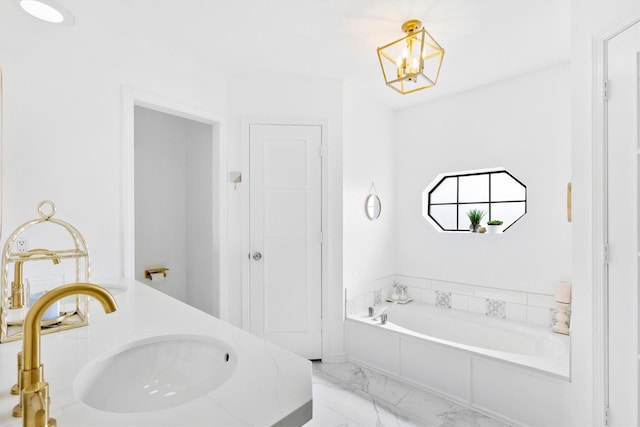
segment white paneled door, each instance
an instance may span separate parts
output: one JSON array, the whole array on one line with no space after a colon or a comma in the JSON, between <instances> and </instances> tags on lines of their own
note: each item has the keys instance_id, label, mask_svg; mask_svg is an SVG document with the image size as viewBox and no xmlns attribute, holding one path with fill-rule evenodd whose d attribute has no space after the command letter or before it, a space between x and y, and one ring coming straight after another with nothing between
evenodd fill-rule
<instances>
[{"instance_id":1,"label":"white paneled door","mask_svg":"<svg viewBox=\"0 0 640 427\"><path fill-rule=\"evenodd\" d=\"M638 238L638 216L639 190L638 181L639 143L638 139L639 113L639 82L640 23L637 23L608 40L606 65L607 73L606 129L608 158L607 169L608 219L607 224L609 253L608 276L608 332L609 426L638 426L638 411L639 362L638 355L638 259L639 255Z\"/></svg>"},{"instance_id":2,"label":"white paneled door","mask_svg":"<svg viewBox=\"0 0 640 427\"><path fill-rule=\"evenodd\" d=\"M321 317L322 215L321 177L322 163L322 126L302 125L250 125L249 149L250 171L250 252L249 319L251 332L282 346L306 358L321 359L321 337L322 321Z\"/></svg>"}]
</instances>

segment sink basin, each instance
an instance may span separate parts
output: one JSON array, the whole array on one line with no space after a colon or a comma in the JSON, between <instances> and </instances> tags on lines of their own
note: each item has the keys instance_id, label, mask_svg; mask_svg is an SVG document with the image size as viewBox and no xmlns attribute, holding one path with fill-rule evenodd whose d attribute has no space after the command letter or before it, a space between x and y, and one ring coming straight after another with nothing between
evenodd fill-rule
<instances>
[{"instance_id":1,"label":"sink basin","mask_svg":"<svg viewBox=\"0 0 640 427\"><path fill-rule=\"evenodd\" d=\"M104 288L114 296L122 294L126 292L127 291L127 287L123 285L117 284L100 284L99 286L103 287Z\"/></svg>"},{"instance_id":2,"label":"sink basin","mask_svg":"<svg viewBox=\"0 0 640 427\"><path fill-rule=\"evenodd\" d=\"M137 413L161 410L187 403L215 390L229 379L237 366L237 357L228 345L220 341L209 337L194 335L166 335L141 340L130 343L102 355L87 364L78 374L74 383L74 392L79 400L98 410L122 413Z\"/></svg>"}]
</instances>

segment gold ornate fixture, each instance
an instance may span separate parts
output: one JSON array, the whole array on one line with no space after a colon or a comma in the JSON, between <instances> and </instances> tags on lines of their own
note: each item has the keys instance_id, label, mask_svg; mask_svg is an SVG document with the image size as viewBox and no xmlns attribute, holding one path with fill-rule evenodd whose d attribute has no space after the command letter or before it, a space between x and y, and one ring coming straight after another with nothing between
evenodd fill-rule
<instances>
[{"instance_id":1,"label":"gold ornate fixture","mask_svg":"<svg viewBox=\"0 0 640 427\"><path fill-rule=\"evenodd\" d=\"M90 264L88 248L84 237L73 225L54 217L57 208L52 201L45 200L38 203L37 210L40 218L26 222L16 229L8 238L2 251L0 282L0 343L23 339L23 324L27 313L30 297L28 289L23 282L25 278L23 270L25 265L40 261L50 261L54 264L67 264L67 271L74 271L72 280L76 282L90 282ZM61 311L57 311L58 315L41 322L42 334L47 334L88 325L89 320L88 316L89 302L88 297L77 295L61 303ZM61 249L34 249L21 252L16 249L16 241L29 234L35 242L47 242L44 246L49 247L46 238L58 227L62 227L60 234L54 234L68 247ZM13 266L13 280L10 280L11 263ZM66 233L69 239L61 239Z\"/></svg>"},{"instance_id":2,"label":"gold ornate fixture","mask_svg":"<svg viewBox=\"0 0 640 427\"><path fill-rule=\"evenodd\" d=\"M402 94L406 94L431 87L435 85L438 77L444 54L444 50L423 27L419 20L409 20L402 25L402 30L408 35L377 49L379 59L383 74L387 85Z\"/></svg>"}]
</instances>

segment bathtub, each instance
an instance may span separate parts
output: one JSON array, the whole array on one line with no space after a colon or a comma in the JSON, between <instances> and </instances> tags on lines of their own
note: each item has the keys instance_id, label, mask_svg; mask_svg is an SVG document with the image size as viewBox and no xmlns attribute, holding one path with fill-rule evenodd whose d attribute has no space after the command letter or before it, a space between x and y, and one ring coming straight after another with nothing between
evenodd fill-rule
<instances>
[{"instance_id":1,"label":"bathtub","mask_svg":"<svg viewBox=\"0 0 640 427\"><path fill-rule=\"evenodd\" d=\"M376 314L385 309L388 317L386 326L364 314L353 314L346 320L347 352L351 361L380 371L414 385L437 393L514 425L544 426L553 425L567 425L567 394L569 378L569 337L553 333L543 328L456 310L438 308L431 305L411 302L376 308Z\"/></svg>"}]
</instances>

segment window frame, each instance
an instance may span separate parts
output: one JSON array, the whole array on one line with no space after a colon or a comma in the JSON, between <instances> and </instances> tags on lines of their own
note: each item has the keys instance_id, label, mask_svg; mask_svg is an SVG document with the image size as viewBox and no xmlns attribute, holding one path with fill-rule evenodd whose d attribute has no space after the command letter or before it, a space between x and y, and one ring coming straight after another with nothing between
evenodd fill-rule
<instances>
[{"instance_id":1,"label":"window frame","mask_svg":"<svg viewBox=\"0 0 640 427\"><path fill-rule=\"evenodd\" d=\"M507 230L520 220L527 212L527 186L510 172L503 168L495 168L484 170L444 173L439 175L422 193L426 195L426 199L427 210L425 215L424 205L423 201L423 216L431 222L439 231L450 232L469 232L468 224L461 229L459 212L460 206L484 204L488 206L488 213L487 221L492 220L492 206L505 203L524 203L524 212L510 224L505 227L503 231ZM519 199L492 201L492 189L491 182L492 176L499 174L506 174L524 188L524 199ZM460 177L481 176L484 175L488 176L488 200L479 200L468 202L460 202ZM444 181L451 178L455 178L456 182L456 202L445 202L431 203L432 195ZM432 206L455 206L456 210L456 229L444 228L436 218L432 214Z\"/></svg>"}]
</instances>

